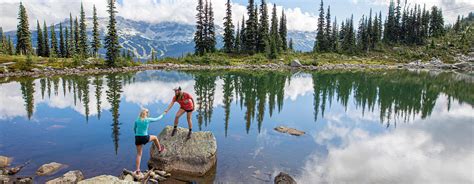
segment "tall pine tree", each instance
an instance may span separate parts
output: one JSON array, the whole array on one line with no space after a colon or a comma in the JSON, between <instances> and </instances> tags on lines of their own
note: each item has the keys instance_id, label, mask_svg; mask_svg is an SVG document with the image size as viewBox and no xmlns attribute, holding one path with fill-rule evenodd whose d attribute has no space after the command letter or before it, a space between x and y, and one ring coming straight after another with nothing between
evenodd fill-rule
<instances>
[{"instance_id":1,"label":"tall pine tree","mask_svg":"<svg viewBox=\"0 0 474 184\"><path fill-rule=\"evenodd\" d=\"M92 48L92 54L95 58L96 57L98 56L99 48L101 47L100 36L99 29L99 25L97 15L97 11L95 5L93 7L93 29L92 33L93 39L91 44Z\"/></svg>"},{"instance_id":2,"label":"tall pine tree","mask_svg":"<svg viewBox=\"0 0 474 184\"><path fill-rule=\"evenodd\" d=\"M22 3L23 2L20 2L19 9L19 13L18 18L19 22L17 26L17 38L16 53L20 55L24 55L31 54L32 47L31 44L31 34L29 29L28 16L25 8Z\"/></svg>"},{"instance_id":3,"label":"tall pine tree","mask_svg":"<svg viewBox=\"0 0 474 184\"><path fill-rule=\"evenodd\" d=\"M281 41L280 40L281 46L281 50L286 51L288 47L287 42L287 31L286 20L286 16L284 12L284 10L282 10L282 14L280 20L279 34Z\"/></svg>"},{"instance_id":4,"label":"tall pine tree","mask_svg":"<svg viewBox=\"0 0 474 184\"><path fill-rule=\"evenodd\" d=\"M55 29L55 27L53 23L50 28L51 34L51 51L50 49L51 53L50 56L53 57L57 57L58 55L58 47L56 34Z\"/></svg>"},{"instance_id":5,"label":"tall pine tree","mask_svg":"<svg viewBox=\"0 0 474 184\"><path fill-rule=\"evenodd\" d=\"M80 50L80 55L83 57L88 57L88 49L87 32L87 28L86 24L84 8L83 9L83 4L81 3L80 22L80 32L79 43L78 43Z\"/></svg>"},{"instance_id":6,"label":"tall pine tree","mask_svg":"<svg viewBox=\"0 0 474 184\"><path fill-rule=\"evenodd\" d=\"M197 12L196 17L197 21L196 24L196 30L194 38L195 46L195 53L196 55L200 55L204 54L205 47L204 36L204 23L205 15L203 2L202 0L198 0L198 4L196 8Z\"/></svg>"},{"instance_id":7,"label":"tall pine tree","mask_svg":"<svg viewBox=\"0 0 474 184\"><path fill-rule=\"evenodd\" d=\"M237 27L235 39L234 48L233 47L234 52L239 53L240 53L241 44L240 33L240 25L238 22Z\"/></svg>"},{"instance_id":8,"label":"tall pine tree","mask_svg":"<svg viewBox=\"0 0 474 184\"><path fill-rule=\"evenodd\" d=\"M214 21L214 14L212 6L212 2L210 1L208 6L207 15L207 24L206 29L207 27L206 46L206 52L211 52L209 53L215 52L216 48L216 37Z\"/></svg>"},{"instance_id":9,"label":"tall pine tree","mask_svg":"<svg viewBox=\"0 0 474 184\"><path fill-rule=\"evenodd\" d=\"M68 44L68 57L70 58L74 56L75 54L76 49L75 36L74 34L75 32L72 15L70 12L70 17L69 21L70 21L69 31Z\"/></svg>"},{"instance_id":10,"label":"tall pine tree","mask_svg":"<svg viewBox=\"0 0 474 184\"><path fill-rule=\"evenodd\" d=\"M319 12L319 15L317 27L317 33L316 38L315 45L313 49L315 51L322 51L324 50L325 30L325 17L323 0L321 0Z\"/></svg>"},{"instance_id":11,"label":"tall pine tree","mask_svg":"<svg viewBox=\"0 0 474 184\"><path fill-rule=\"evenodd\" d=\"M43 57L49 57L50 55L50 47L49 42L48 29L46 25L46 21L44 21L43 28L43 40L44 38L43 45L43 53L44 51Z\"/></svg>"},{"instance_id":12,"label":"tall pine tree","mask_svg":"<svg viewBox=\"0 0 474 184\"><path fill-rule=\"evenodd\" d=\"M249 0L249 2L247 8L248 19L246 22L245 38L244 49L247 53L253 54L255 52L256 46L257 30L255 29L259 26L257 26L257 16L255 13L255 9L254 0Z\"/></svg>"},{"instance_id":13,"label":"tall pine tree","mask_svg":"<svg viewBox=\"0 0 474 184\"><path fill-rule=\"evenodd\" d=\"M107 51L106 53L107 63L108 66L116 66L119 56L120 52L120 48L118 36L116 26L116 21L115 14L117 13L115 4L115 0L108 0L108 7L107 11L109 15L109 22L107 26L108 31L105 40L105 47Z\"/></svg>"},{"instance_id":14,"label":"tall pine tree","mask_svg":"<svg viewBox=\"0 0 474 184\"><path fill-rule=\"evenodd\" d=\"M268 12L267 5L265 0L263 0L261 1L260 10L260 15L258 27L257 44L257 51L261 53L265 51L265 50L268 46L269 27Z\"/></svg>"},{"instance_id":15,"label":"tall pine tree","mask_svg":"<svg viewBox=\"0 0 474 184\"><path fill-rule=\"evenodd\" d=\"M80 38L79 24L78 21L77 16L74 21L74 31L75 47L76 50L75 51L76 54L81 55Z\"/></svg>"},{"instance_id":16,"label":"tall pine tree","mask_svg":"<svg viewBox=\"0 0 474 184\"><path fill-rule=\"evenodd\" d=\"M63 33L63 30L62 23L60 23L59 35L60 39L59 44L59 52L60 57L66 57L66 50L65 41Z\"/></svg>"},{"instance_id":17,"label":"tall pine tree","mask_svg":"<svg viewBox=\"0 0 474 184\"><path fill-rule=\"evenodd\" d=\"M332 32L331 25L331 18L330 11L330 7L329 5L327 11L326 16L326 20L325 25L326 23L324 38L325 36L324 42L325 42L323 51L331 51L333 47L331 39L331 30Z\"/></svg>"},{"instance_id":18,"label":"tall pine tree","mask_svg":"<svg viewBox=\"0 0 474 184\"><path fill-rule=\"evenodd\" d=\"M274 4L272 12L271 24L270 31L269 46L269 50L266 52L269 52L269 57L273 59L276 58L279 51L279 48L281 48L279 42L281 41L280 36L278 30L278 21L276 9L276 4Z\"/></svg>"},{"instance_id":19,"label":"tall pine tree","mask_svg":"<svg viewBox=\"0 0 474 184\"><path fill-rule=\"evenodd\" d=\"M234 40L235 42L234 35L234 26L232 22L232 9L230 0L227 0L226 7L226 15L224 18L224 46L223 48L224 52L229 53L231 53L234 49Z\"/></svg>"},{"instance_id":20,"label":"tall pine tree","mask_svg":"<svg viewBox=\"0 0 474 184\"><path fill-rule=\"evenodd\" d=\"M36 49L37 53L37 56L43 56L43 35L38 19L37 21L37 51Z\"/></svg>"}]
</instances>

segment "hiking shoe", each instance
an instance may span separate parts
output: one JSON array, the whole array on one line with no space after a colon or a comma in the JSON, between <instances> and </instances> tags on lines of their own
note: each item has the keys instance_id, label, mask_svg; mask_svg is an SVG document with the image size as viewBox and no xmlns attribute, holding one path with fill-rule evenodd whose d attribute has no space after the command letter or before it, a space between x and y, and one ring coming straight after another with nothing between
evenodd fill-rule
<instances>
[{"instance_id":1,"label":"hiking shoe","mask_svg":"<svg viewBox=\"0 0 474 184\"><path fill-rule=\"evenodd\" d=\"M192 131L189 131L187 135L187 139L191 139Z\"/></svg>"},{"instance_id":2,"label":"hiking shoe","mask_svg":"<svg viewBox=\"0 0 474 184\"><path fill-rule=\"evenodd\" d=\"M174 128L171 134L171 136L174 136L176 134L177 130L177 128Z\"/></svg>"}]
</instances>

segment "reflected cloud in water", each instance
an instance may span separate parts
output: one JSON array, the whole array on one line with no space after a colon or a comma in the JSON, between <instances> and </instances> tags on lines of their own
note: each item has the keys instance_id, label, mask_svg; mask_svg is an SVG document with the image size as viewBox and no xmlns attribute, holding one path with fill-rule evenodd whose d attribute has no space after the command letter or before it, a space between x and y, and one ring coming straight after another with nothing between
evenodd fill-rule
<instances>
[{"instance_id":1,"label":"reflected cloud in water","mask_svg":"<svg viewBox=\"0 0 474 184\"><path fill-rule=\"evenodd\" d=\"M472 107L453 103L449 112L446 108L447 96L442 96L438 100L431 116L427 119L416 118L412 124L401 124L395 129L386 130L386 132L371 135L370 130L364 130L353 124L336 120L330 120L324 129L314 134L314 141L319 144L324 144L328 150L327 155L315 153L308 157L302 172L297 179L302 183L312 183L316 182L329 183L470 183L474 182L472 171L474 163L474 149L472 144L474 128L472 113L474 112ZM342 144L333 144L330 140L336 138L340 139ZM351 120L352 113L348 113L346 119Z\"/></svg>"}]
</instances>

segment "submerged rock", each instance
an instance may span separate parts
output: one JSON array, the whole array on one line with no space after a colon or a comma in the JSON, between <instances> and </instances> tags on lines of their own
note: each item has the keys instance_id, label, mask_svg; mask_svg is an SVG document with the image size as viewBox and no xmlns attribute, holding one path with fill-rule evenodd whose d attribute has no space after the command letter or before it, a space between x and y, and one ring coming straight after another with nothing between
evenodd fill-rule
<instances>
[{"instance_id":1,"label":"submerged rock","mask_svg":"<svg viewBox=\"0 0 474 184\"><path fill-rule=\"evenodd\" d=\"M292 61L290 66L293 67L302 67L303 66L298 59L296 59Z\"/></svg>"},{"instance_id":2,"label":"submerged rock","mask_svg":"<svg viewBox=\"0 0 474 184\"><path fill-rule=\"evenodd\" d=\"M305 132L303 131L292 128L290 128L282 126L279 126L274 129L277 131L283 133L287 133L291 135L300 136L305 134Z\"/></svg>"},{"instance_id":3,"label":"submerged rock","mask_svg":"<svg viewBox=\"0 0 474 184\"><path fill-rule=\"evenodd\" d=\"M214 135L210 132L193 132L191 140L185 139L189 129L178 127L176 135L171 138L171 133L174 127L170 126L167 126L158 136L160 143L164 145L166 149L166 151L160 154L155 146L152 146L150 159L148 163L149 168L153 168L170 172L184 173L193 176L204 176L216 163L217 144Z\"/></svg>"},{"instance_id":4,"label":"submerged rock","mask_svg":"<svg viewBox=\"0 0 474 184\"><path fill-rule=\"evenodd\" d=\"M274 184L296 184L296 182L289 174L282 172L280 172L274 179Z\"/></svg>"},{"instance_id":5,"label":"submerged rock","mask_svg":"<svg viewBox=\"0 0 474 184\"><path fill-rule=\"evenodd\" d=\"M121 180L117 177L109 175L102 175L80 181L78 184L137 184L140 182Z\"/></svg>"},{"instance_id":6,"label":"submerged rock","mask_svg":"<svg viewBox=\"0 0 474 184\"><path fill-rule=\"evenodd\" d=\"M37 175L40 176L50 175L54 173L63 167L63 165L59 163L53 162L51 163L45 164L40 167L36 172Z\"/></svg>"},{"instance_id":7,"label":"submerged rock","mask_svg":"<svg viewBox=\"0 0 474 184\"><path fill-rule=\"evenodd\" d=\"M48 184L61 184L68 183L74 184L79 182L80 181L84 180L84 177L82 172L78 170L74 170L76 171L70 171L66 173L62 176L58 178L51 180L45 183Z\"/></svg>"},{"instance_id":8,"label":"submerged rock","mask_svg":"<svg viewBox=\"0 0 474 184\"><path fill-rule=\"evenodd\" d=\"M10 157L2 156L0 156L0 168L4 168L10 166L10 164L12 160Z\"/></svg>"}]
</instances>

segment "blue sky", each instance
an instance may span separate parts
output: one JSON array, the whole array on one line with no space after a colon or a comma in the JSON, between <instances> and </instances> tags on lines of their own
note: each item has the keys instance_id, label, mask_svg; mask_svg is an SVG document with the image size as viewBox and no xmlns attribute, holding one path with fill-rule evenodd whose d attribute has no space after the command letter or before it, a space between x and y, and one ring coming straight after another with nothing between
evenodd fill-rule
<instances>
[{"instance_id":1,"label":"blue sky","mask_svg":"<svg viewBox=\"0 0 474 184\"><path fill-rule=\"evenodd\" d=\"M194 24L195 7L197 0L118 0L118 15L129 19L156 23L166 21L179 22L189 24ZM63 20L68 17L70 12L74 16L78 16L80 4L83 1L86 12L86 16L91 16L92 6L96 5L99 16L106 17L106 0L21 0L26 7L29 17L31 26L35 27L36 19L45 20L49 23L56 23ZM288 25L289 30L315 31L320 0L268 0L267 3L277 3L279 13L283 7L287 13ZM330 4L332 17L338 17L338 23L354 14L355 21L357 22L363 14L368 14L371 7L374 12L382 11L382 16L386 16L389 0L324 0L325 10ZM470 11L474 11L474 0L409 0L408 3L412 5L416 3L422 4L426 3L428 7L435 5L441 7L444 11L446 22L450 23L454 21L459 13L465 15ZM0 0L0 24L5 31L14 30L17 24L18 6L20 0ZM233 0L233 5L234 23L241 19L242 15L246 15L246 8L247 0ZM215 13L216 24L221 26L225 11L225 4L226 0L212 0ZM256 0L259 5L261 0Z\"/></svg>"}]
</instances>

